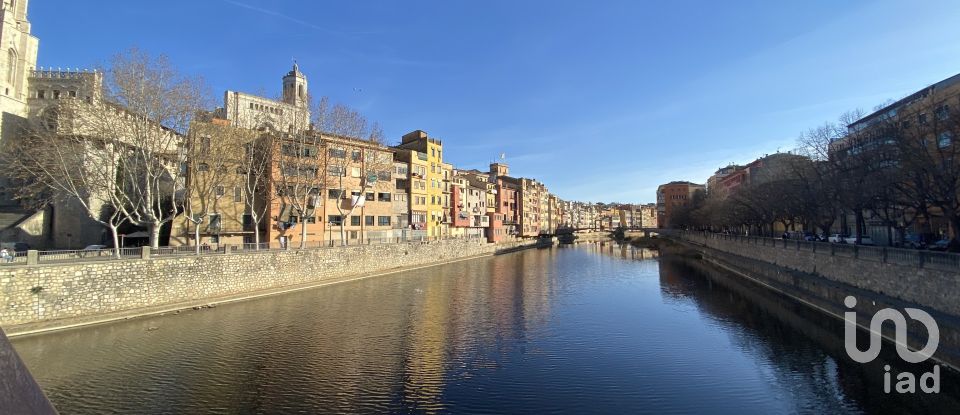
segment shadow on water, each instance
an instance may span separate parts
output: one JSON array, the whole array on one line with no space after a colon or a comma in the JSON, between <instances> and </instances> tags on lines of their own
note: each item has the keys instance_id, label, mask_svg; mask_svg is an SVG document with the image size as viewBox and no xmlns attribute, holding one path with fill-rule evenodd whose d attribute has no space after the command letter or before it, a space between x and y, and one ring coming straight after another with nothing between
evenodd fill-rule
<instances>
[{"instance_id":1,"label":"shadow on water","mask_svg":"<svg viewBox=\"0 0 960 415\"><path fill-rule=\"evenodd\" d=\"M853 364L843 351L840 322L691 260L607 242L580 244L478 259L189 312L13 339L16 349L53 402L63 413L276 413L357 412L552 413L957 413L957 378L942 372L940 396L888 395L882 391L882 365L888 362L900 371L908 370L886 346L880 359L868 365Z\"/></svg>"},{"instance_id":2,"label":"shadow on water","mask_svg":"<svg viewBox=\"0 0 960 415\"><path fill-rule=\"evenodd\" d=\"M885 364L891 367L891 390L895 387L897 373L909 372L918 377L932 371L933 363L909 364L898 357L892 344L884 344L877 359L867 364L857 363L847 356L843 339L844 328L842 320L812 309L786 296L772 292L753 283L697 260L666 255L661 260L660 274L664 296L693 300L704 313L722 324L730 326L733 332L746 332L738 338L744 342L743 347L752 347L781 368L788 368L789 376L800 375L810 377L819 390L811 391L821 397L832 396L868 413L960 413L960 376L944 367L940 368L940 392L933 394L918 392L912 394L886 393L884 384ZM860 350L867 348L867 334L861 331L858 336ZM755 341L755 337L767 338L771 341Z\"/></svg>"}]
</instances>

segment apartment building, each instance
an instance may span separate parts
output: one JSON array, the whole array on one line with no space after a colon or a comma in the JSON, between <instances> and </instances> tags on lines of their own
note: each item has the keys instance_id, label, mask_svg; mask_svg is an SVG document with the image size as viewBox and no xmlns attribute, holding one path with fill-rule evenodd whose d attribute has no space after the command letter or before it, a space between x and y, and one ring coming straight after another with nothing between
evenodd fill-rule
<instances>
[{"instance_id":1,"label":"apartment building","mask_svg":"<svg viewBox=\"0 0 960 415\"><path fill-rule=\"evenodd\" d=\"M298 246L300 242L332 244L344 243L351 244L363 243L370 239L392 238L394 225L393 196L396 192L394 177L394 154L392 149L377 143L355 138L334 136L311 131L300 134L276 134L271 136L272 148L270 166L271 177L266 190L269 194L271 226L267 228L267 241L279 241L283 245Z\"/></svg>"},{"instance_id":2,"label":"apartment building","mask_svg":"<svg viewBox=\"0 0 960 415\"><path fill-rule=\"evenodd\" d=\"M660 185L657 190L658 228L665 228L670 227L670 216L676 208L687 205L696 191L705 191L706 187L704 185L692 183L687 181L675 181L666 184Z\"/></svg>"},{"instance_id":3,"label":"apartment building","mask_svg":"<svg viewBox=\"0 0 960 415\"><path fill-rule=\"evenodd\" d=\"M214 117L202 117L192 123L184 149L185 157L184 212L172 222L169 242L170 246L205 244L239 244L253 242L253 234L260 231L252 226L251 212L254 207L249 198L258 196L249 194L247 152L252 150L260 134L249 129L237 128L228 120Z\"/></svg>"},{"instance_id":4,"label":"apartment building","mask_svg":"<svg viewBox=\"0 0 960 415\"><path fill-rule=\"evenodd\" d=\"M396 151L396 160L408 163L410 171L410 205L411 225L416 229L424 229L429 237L440 237L449 232L447 222L449 218L443 206L449 207L449 181L452 168L449 164L444 165L442 156L443 148L441 140L429 137L425 131L417 130L402 136L400 144L394 147Z\"/></svg>"}]
</instances>

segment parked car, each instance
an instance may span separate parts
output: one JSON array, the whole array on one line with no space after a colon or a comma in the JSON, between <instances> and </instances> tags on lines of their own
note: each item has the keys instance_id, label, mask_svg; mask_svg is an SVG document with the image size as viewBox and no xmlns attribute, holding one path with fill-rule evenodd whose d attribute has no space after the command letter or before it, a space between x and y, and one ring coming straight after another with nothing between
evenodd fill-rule
<instances>
[{"instance_id":1,"label":"parked car","mask_svg":"<svg viewBox=\"0 0 960 415\"><path fill-rule=\"evenodd\" d=\"M913 234L909 234L904 237L902 244L900 244L900 247L912 249L924 249L928 246L925 240L921 235Z\"/></svg>"},{"instance_id":2,"label":"parked car","mask_svg":"<svg viewBox=\"0 0 960 415\"><path fill-rule=\"evenodd\" d=\"M803 236L803 240L805 241L812 242L821 242L826 240L826 239L823 235L817 234L812 233L814 232L804 232Z\"/></svg>"},{"instance_id":3,"label":"parked car","mask_svg":"<svg viewBox=\"0 0 960 415\"><path fill-rule=\"evenodd\" d=\"M102 254L109 254L104 251L107 247L106 245L96 244L86 246L80 253L80 256L83 257L99 256Z\"/></svg>"},{"instance_id":4,"label":"parked car","mask_svg":"<svg viewBox=\"0 0 960 415\"><path fill-rule=\"evenodd\" d=\"M936 251L946 251L950 243L950 238L944 238L930 244L929 246L929 250Z\"/></svg>"},{"instance_id":5,"label":"parked car","mask_svg":"<svg viewBox=\"0 0 960 415\"><path fill-rule=\"evenodd\" d=\"M847 243L846 239L850 237L848 235L840 234L833 234L829 237L828 238L828 242L835 243Z\"/></svg>"}]
</instances>

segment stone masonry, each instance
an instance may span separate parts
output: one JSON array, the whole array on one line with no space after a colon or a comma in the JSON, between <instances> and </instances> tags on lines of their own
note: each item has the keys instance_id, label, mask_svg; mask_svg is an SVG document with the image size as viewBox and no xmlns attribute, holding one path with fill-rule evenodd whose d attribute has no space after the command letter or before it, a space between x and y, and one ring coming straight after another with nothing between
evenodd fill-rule
<instances>
[{"instance_id":1,"label":"stone masonry","mask_svg":"<svg viewBox=\"0 0 960 415\"><path fill-rule=\"evenodd\" d=\"M470 240L449 240L443 241L374 245L301 250L250 252L211 255L87 262L82 263L37 265L0 268L0 327L58 319L84 317L193 300L201 300L311 283L408 267L433 264L468 257L493 254L512 249L519 249L533 243L493 244Z\"/></svg>"},{"instance_id":2,"label":"stone masonry","mask_svg":"<svg viewBox=\"0 0 960 415\"><path fill-rule=\"evenodd\" d=\"M675 237L719 251L822 277L826 279L928 307L953 316L960 316L960 268L923 266L918 265L917 258L922 258L923 252L907 252L907 257L897 257L894 253L903 252L874 247L860 248L858 254L854 246L845 245L835 246L799 241L787 241L757 238L739 238L726 235L708 234L689 232Z\"/></svg>"}]
</instances>

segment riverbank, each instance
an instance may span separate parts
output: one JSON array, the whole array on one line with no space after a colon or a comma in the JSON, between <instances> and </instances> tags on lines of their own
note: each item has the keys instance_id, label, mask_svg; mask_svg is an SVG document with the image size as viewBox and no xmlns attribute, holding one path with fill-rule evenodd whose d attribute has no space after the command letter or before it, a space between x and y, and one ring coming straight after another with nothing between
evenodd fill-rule
<instances>
[{"instance_id":1,"label":"riverbank","mask_svg":"<svg viewBox=\"0 0 960 415\"><path fill-rule=\"evenodd\" d=\"M769 290L788 296L811 308L843 321L845 312L851 311L844 303L845 298L852 295L858 300L856 308L858 324L864 331L869 329L871 316L881 309L890 308L901 310L905 308L920 308L930 313L937 323L940 333L940 343L934 359L956 371L960 370L960 318L933 308L891 296L881 292L866 289L819 275L782 266L773 261L773 256L763 259L757 259L724 251L715 247L698 244L675 237L668 237L675 243L671 249L674 254L690 257L691 253L697 253L704 263L749 281L762 290ZM908 318L907 343L916 350L924 346L928 335L923 324ZM893 327L883 327L882 337L889 342L896 342Z\"/></svg>"},{"instance_id":2,"label":"riverbank","mask_svg":"<svg viewBox=\"0 0 960 415\"><path fill-rule=\"evenodd\" d=\"M534 240L492 245L481 241L450 240L430 242L245 253L229 255L92 262L80 264L40 265L0 271L0 292L7 307L0 311L0 324L11 337L133 318L141 316L169 313L310 288L526 249L535 246Z\"/></svg>"}]
</instances>

